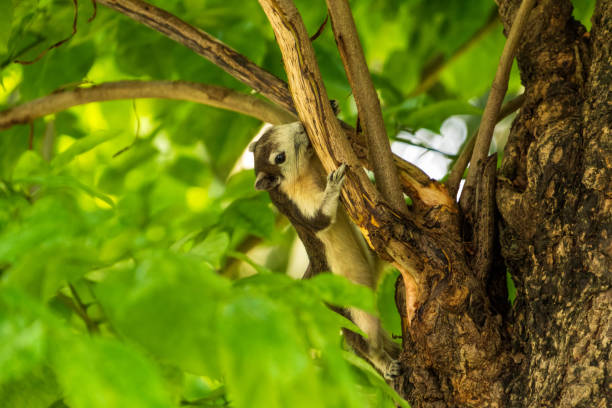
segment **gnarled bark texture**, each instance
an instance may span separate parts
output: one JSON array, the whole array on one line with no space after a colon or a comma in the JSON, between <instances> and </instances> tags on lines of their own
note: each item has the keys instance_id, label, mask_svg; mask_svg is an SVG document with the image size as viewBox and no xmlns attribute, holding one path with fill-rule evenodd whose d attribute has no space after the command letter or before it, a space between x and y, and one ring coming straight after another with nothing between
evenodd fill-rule
<instances>
[{"instance_id":1,"label":"gnarled bark texture","mask_svg":"<svg viewBox=\"0 0 612 408\"><path fill-rule=\"evenodd\" d=\"M517 57L527 100L513 125L498 178L497 203L502 216L501 229L502 253L517 287L518 295L508 325L516 360L520 362L507 389L508 407L612 407L612 135L610 129L612 125L612 1L602 0L597 1L590 35L571 16L572 6L569 0L540 0L530 16L530 23ZM520 0L500 0L500 15L507 31Z\"/></svg>"}]
</instances>

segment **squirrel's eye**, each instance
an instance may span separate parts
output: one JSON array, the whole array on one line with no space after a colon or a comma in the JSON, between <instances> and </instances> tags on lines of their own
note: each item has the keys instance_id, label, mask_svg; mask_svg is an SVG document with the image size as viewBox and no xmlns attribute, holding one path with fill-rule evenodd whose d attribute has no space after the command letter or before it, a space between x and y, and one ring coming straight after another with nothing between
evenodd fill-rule
<instances>
[{"instance_id":1,"label":"squirrel's eye","mask_svg":"<svg viewBox=\"0 0 612 408\"><path fill-rule=\"evenodd\" d=\"M284 152L283 152L276 155L274 160L275 162L275 164L280 164L284 162L286 158Z\"/></svg>"}]
</instances>

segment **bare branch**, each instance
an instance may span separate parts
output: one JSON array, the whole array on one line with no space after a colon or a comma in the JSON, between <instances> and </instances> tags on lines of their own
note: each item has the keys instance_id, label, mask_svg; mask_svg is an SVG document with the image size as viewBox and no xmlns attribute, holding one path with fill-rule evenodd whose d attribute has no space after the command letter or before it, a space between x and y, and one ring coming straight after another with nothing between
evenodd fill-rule
<instances>
[{"instance_id":1,"label":"bare branch","mask_svg":"<svg viewBox=\"0 0 612 408\"><path fill-rule=\"evenodd\" d=\"M379 99L371 79L363 51L352 14L347 0L327 0L328 11L331 18L333 31L346 73L354 95L360 120L364 124L369 154L369 161L372 166L377 186L380 190L384 199L388 201L395 210L403 214L407 210L393 158L381 111Z\"/></svg>"},{"instance_id":2,"label":"bare branch","mask_svg":"<svg viewBox=\"0 0 612 408\"><path fill-rule=\"evenodd\" d=\"M452 168L446 183L445 184L451 196L456 197L463 174L469 163L474 147L476 140L475 134L476 136L478 134L480 126L479 126L470 138L459 156L455 162ZM525 99L524 94L521 94L506 103L501 109L496 121L497 123L517 110L521 107Z\"/></svg>"},{"instance_id":3,"label":"bare branch","mask_svg":"<svg viewBox=\"0 0 612 408\"><path fill-rule=\"evenodd\" d=\"M471 160L471 166L462 194L460 202L464 213L472 205L474 190L478 178L481 173L487 158L492 136L507 88L510 71L518 45L527 22L527 18L535 3L535 0L523 0L515 18L503 50L483 115Z\"/></svg>"},{"instance_id":4,"label":"bare branch","mask_svg":"<svg viewBox=\"0 0 612 408\"><path fill-rule=\"evenodd\" d=\"M141 0L96 0L101 4L111 8L161 33L178 42L217 65L231 75L289 111L294 112L293 106L287 84L272 74L261 68L244 56L209 34L185 22L166 11Z\"/></svg>"},{"instance_id":5,"label":"bare branch","mask_svg":"<svg viewBox=\"0 0 612 408\"><path fill-rule=\"evenodd\" d=\"M217 65L231 75L254 89L291 113L296 113L287 84L270 73L259 67L248 59L209 34L185 22L173 15L141 0L98 0L98 2L116 10L135 20L140 22L178 42ZM433 197L437 197L437 192L444 190L443 186L430 178L419 168L394 155L395 164L403 171L400 176L405 188L405 192L410 195L414 202L419 203L431 202ZM350 141L361 165L371 168L367 158L367 145L362 141L363 135L355 132L354 128L342 122L343 129L346 136Z\"/></svg>"},{"instance_id":6,"label":"bare branch","mask_svg":"<svg viewBox=\"0 0 612 408\"><path fill-rule=\"evenodd\" d=\"M290 122L296 120L295 116L273 104L255 96L243 94L224 87L181 81L121 81L107 83L91 87L59 92L31 101L0 113L0 129L6 129L17 124L27 123L37 118L62 111L74 106L95 102L124 99L145 98L159 98L189 101L230 110L252 116L266 122L277 124Z\"/></svg>"}]
</instances>

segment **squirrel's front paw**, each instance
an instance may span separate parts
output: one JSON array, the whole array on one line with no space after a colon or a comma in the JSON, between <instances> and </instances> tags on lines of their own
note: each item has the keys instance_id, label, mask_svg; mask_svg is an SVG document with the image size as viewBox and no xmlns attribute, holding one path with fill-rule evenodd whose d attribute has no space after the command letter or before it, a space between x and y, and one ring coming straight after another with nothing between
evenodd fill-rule
<instances>
[{"instance_id":1,"label":"squirrel's front paw","mask_svg":"<svg viewBox=\"0 0 612 408\"><path fill-rule=\"evenodd\" d=\"M344 181L347 165L343 163L335 170L331 172L328 176L328 186L336 188L340 190Z\"/></svg>"},{"instance_id":2,"label":"squirrel's front paw","mask_svg":"<svg viewBox=\"0 0 612 408\"><path fill-rule=\"evenodd\" d=\"M388 380L392 380L401 375L401 365L399 361L397 360L392 360L387 368L384 373L384 378Z\"/></svg>"}]
</instances>

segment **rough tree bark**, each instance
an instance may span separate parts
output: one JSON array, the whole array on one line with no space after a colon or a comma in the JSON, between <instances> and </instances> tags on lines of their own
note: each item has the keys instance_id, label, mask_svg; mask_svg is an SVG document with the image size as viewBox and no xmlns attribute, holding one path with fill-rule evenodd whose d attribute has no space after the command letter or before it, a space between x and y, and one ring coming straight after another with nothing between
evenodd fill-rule
<instances>
[{"instance_id":1,"label":"rough tree bark","mask_svg":"<svg viewBox=\"0 0 612 408\"><path fill-rule=\"evenodd\" d=\"M590 35L571 16L572 6L569 0L540 0L531 15L528 30L517 56L525 91L526 101L512 128L498 177L497 202L501 216L501 250L518 290L517 299L506 327L511 337L514 355L520 362L507 389L509 407L612 407L612 137L610 129L612 122L612 1L602 0L597 1ZM500 14L506 30L517 8L518 0L500 0Z\"/></svg>"}]
</instances>

